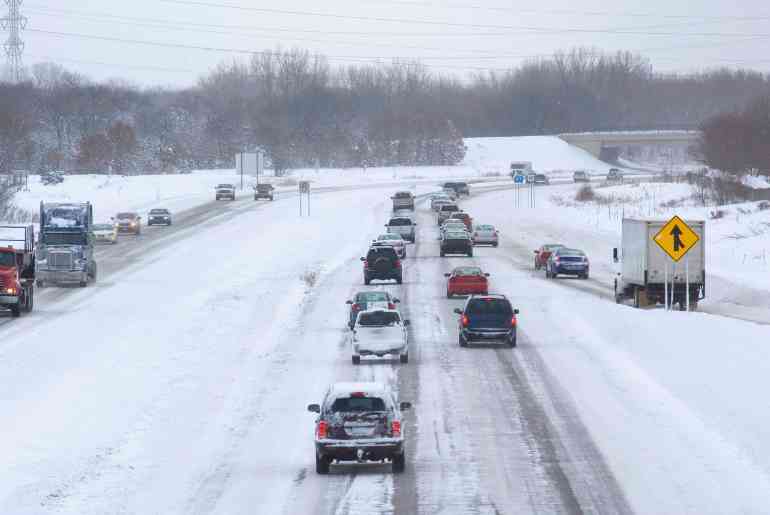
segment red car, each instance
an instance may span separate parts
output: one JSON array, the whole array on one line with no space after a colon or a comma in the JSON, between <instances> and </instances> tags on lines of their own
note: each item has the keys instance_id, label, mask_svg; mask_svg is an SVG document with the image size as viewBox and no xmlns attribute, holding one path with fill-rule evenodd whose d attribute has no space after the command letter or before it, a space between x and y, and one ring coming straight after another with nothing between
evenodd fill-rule
<instances>
[{"instance_id":1,"label":"red car","mask_svg":"<svg viewBox=\"0 0 770 515\"><path fill-rule=\"evenodd\" d=\"M556 250L565 246L561 244L545 244L538 249L534 251L535 255L534 262L534 267L537 271L545 267L548 260L552 253Z\"/></svg>"},{"instance_id":2,"label":"red car","mask_svg":"<svg viewBox=\"0 0 770 515\"><path fill-rule=\"evenodd\" d=\"M477 294L488 295L488 273L483 273L479 267L467 266L456 267L451 273L443 274L448 277L447 286L447 299L455 295L462 295Z\"/></svg>"}]
</instances>

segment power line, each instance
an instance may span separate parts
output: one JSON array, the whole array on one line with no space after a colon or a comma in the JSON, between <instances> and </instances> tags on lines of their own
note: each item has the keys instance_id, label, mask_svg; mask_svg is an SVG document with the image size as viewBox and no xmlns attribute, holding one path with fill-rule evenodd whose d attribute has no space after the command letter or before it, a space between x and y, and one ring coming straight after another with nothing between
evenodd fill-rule
<instances>
[{"instance_id":1,"label":"power line","mask_svg":"<svg viewBox=\"0 0 770 515\"><path fill-rule=\"evenodd\" d=\"M8 30L9 34L4 46L6 54L11 80L18 83L22 78L22 56L24 48L24 43L21 38L21 32L26 26L27 18L20 13L20 7L23 0L4 0L8 6L8 15L0 20L0 24L4 30Z\"/></svg>"},{"instance_id":2,"label":"power line","mask_svg":"<svg viewBox=\"0 0 770 515\"><path fill-rule=\"evenodd\" d=\"M347 15L322 12L303 11L241 6L189 0L158 0L164 3L193 6L220 8L245 11L297 16L303 16L360 21L370 21L390 23L417 24L437 26L524 31L536 33L594 33L626 35L673 36L737 37L770 37L768 33L755 34L751 33L694 32L641 31L637 30L615 29L559 28L532 26L519 26L464 23L421 19Z\"/></svg>"},{"instance_id":3,"label":"power line","mask_svg":"<svg viewBox=\"0 0 770 515\"><path fill-rule=\"evenodd\" d=\"M94 65L100 66L115 67L136 70L154 71L170 73L175 73L194 74L199 71L188 69L163 67L148 65L133 65L129 64L100 61L85 60L59 57L47 55L27 54L30 57L50 62L69 62L77 64Z\"/></svg>"}]
</instances>

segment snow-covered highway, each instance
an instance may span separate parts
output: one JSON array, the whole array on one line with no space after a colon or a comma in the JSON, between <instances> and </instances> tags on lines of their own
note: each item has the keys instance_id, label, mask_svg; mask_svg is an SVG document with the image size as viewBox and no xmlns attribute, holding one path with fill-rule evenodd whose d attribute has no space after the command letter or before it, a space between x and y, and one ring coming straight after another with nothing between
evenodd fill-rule
<instances>
[{"instance_id":1,"label":"snow-covered highway","mask_svg":"<svg viewBox=\"0 0 770 515\"><path fill-rule=\"evenodd\" d=\"M0 408L5 422L0 430L0 513L288 513L446 513L761 513L770 503L770 470L767 404L759 395L770 376L770 354L754 346L767 328L699 313L641 312L566 286L572 281L546 282L523 255L532 251L512 227L504 231L501 248L477 248L475 258L439 258L436 225L424 202L418 203L418 242L409 248L403 285L380 285L401 299L403 313L412 321L410 363L364 360L358 368L350 365L345 300L363 288L360 257L387 217L395 185L329 190L313 197L313 217L298 218L296 197L258 205L249 200L205 205L186 212L172 228L153 228L140 238L100 249L100 280L93 289L43 289L34 314L0 326ZM328 477L313 472L313 415L304 411L333 381L376 380L392 385L402 399L415 403L404 424L408 438L406 474L392 475L388 465L335 465ZM491 273L492 290L507 294L521 311L519 348L459 348L454 310L463 300L446 298L444 273L456 265L474 263ZM510 216L510 191L475 194L462 205L478 220L500 224L495 216ZM528 225L527 233L549 239L550 225ZM721 334L735 339L726 364Z\"/></svg>"}]
</instances>

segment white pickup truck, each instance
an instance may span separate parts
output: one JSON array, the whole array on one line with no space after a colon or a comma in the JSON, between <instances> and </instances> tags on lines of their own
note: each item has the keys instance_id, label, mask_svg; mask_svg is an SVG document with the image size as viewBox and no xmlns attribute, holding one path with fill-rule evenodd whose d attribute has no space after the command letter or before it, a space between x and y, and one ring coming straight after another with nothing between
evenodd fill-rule
<instances>
[{"instance_id":1,"label":"white pickup truck","mask_svg":"<svg viewBox=\"0 0 770 515\"><path fill-rule=\"evenodd\" d=\"M361 356L373 356L382 357L388 355L399 355L400 363L408 363L408 344L407 327L410 321L402 319L399 311L394 309L373 309L360 312L357 317L355 325L351 334L352 364L360 364Z\"/></svg>"},{"instance_id":2,"label":"white pickup truck","mask_svg":"<svg viewBox=\"0 0 770 515\"><path fill-rule=\"evenodd\" d=\"M392 217L385 226L388 233L399 234L403 239L415 243L415 228L417 224L411 217L403 216L398 216L396 217Z\"/></svg>"}]
</instances>

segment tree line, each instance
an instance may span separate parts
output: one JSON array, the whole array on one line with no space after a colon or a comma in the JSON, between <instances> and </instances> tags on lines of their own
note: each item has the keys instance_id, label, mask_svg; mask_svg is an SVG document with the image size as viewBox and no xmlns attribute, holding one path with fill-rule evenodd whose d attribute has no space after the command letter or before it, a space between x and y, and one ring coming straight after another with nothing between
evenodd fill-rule
<instances>
[{"instance_id":1,"label":"tree line","mask_svg":"<svg viewBox=\"0 0 770 515\"><path fill-rule=\"evenodd\" d=\"M138 88L120 81L97 83L55 64L35 65L22 84L0 84L0 171L27 170L107 171L126 173L154 171L167 172L183 168L233 167L235 152L264 148L270 165L279 170L311 166L338 167L398 165L453 165L464 159L463 137L529 135L579 131L634 128L696 128L712 117L770 93L769 77L758 72L721 70L685 75L656 74L645 57L629 53L607 54L589 49L577 49L547 58L529 61L504 73L481 73L466 79L434 73L418 62L332 67L324 57L301 50L261 52L247 62L223 63L199 79L196 86L182 89Z\"/></svg>"}]
</instances>

